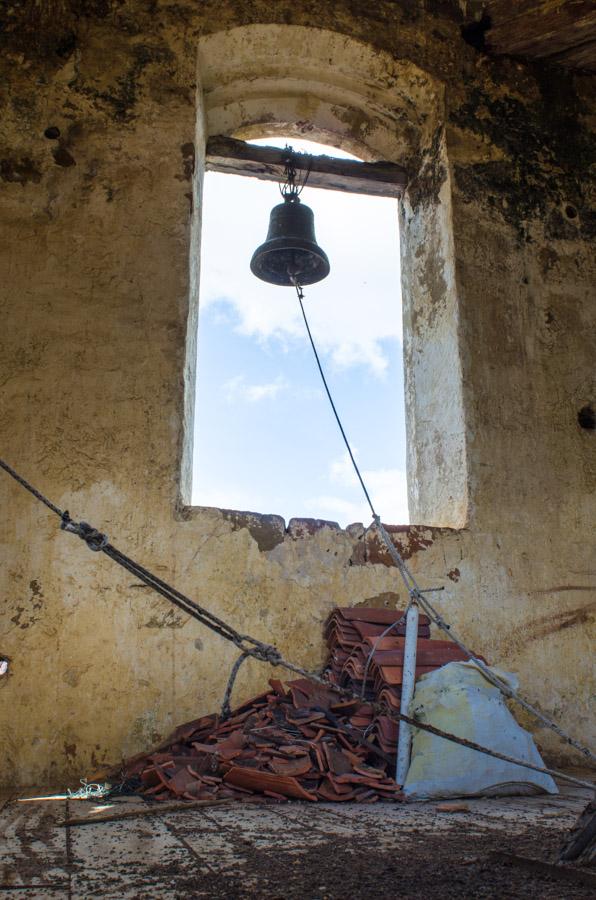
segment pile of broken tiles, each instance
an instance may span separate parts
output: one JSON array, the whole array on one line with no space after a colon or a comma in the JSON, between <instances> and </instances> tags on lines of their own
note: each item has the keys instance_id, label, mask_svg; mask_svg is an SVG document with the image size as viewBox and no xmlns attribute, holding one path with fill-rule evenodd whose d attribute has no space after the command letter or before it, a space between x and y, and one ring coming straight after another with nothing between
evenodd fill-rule
<instances>
[{"instance_id":1,"label":"pile of broken tiles","mask_svg":"<svg viewBox=\"0 0 596 900\"><path fill-rule=\"evenodd\" d=\"M364 700L345 699L336 691L302 678L286 684L271 678L270 690L244 703L225 719L213 713L179 727L158 750L131 759L124 765L123 776L140 782L139 793L155 799L250 799L349 801L367 803L400 798L399 788L394 779L397 725L389 716L375 715L370 701L382 698L390 708L398 709L403 661L403 626L397 629L397 636L382 637L375 648L375 640L401 615L398 611L367 608L333 610L324 629L329 650L327 675L331 683L363 696ZM459 657L453 643L429 640L429 623L421 616L418 641L420 660L417 676ZM365 662L374 648L365 684L364 679Z\"/></svg>"}]
</instances>

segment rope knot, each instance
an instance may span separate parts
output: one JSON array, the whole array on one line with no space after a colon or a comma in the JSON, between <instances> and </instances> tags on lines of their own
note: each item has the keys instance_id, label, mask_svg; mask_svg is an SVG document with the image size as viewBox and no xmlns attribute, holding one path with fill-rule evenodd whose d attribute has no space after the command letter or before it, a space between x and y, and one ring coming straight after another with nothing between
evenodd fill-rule
<instances>
[{"instance_id":1,"label":"rope knot","mask_svg":"<svg viewBox=\"0 0 596 900\"><path fill-rule=\"evenodd\" d=\"M249 651L249 655L250 655L274 666L278 665L284 660L277 648L271 645L259 643L253 650Z\"/></svg>"},{"instance_id":2,"label":"rope knot","mask_svg":"<svg viewBox=\"0 0 596 900\"><path fill-rule=\"evenodd\" d=\"M278 665L282 662L283 658L281 654L275 647L271 646L267 646L265 650L265 657L267 662L274 666Z\"/></svg>"},{"instance_id":3,"label":"rope knot","mask_svg":"<svg viewBox=\"0 0 596 900\"><path fill-rule=\"evenodd\" d=\"M61 529L77 535L86 543L90 550L97 552L102 551L109 543L108 537L89 524L82 521L78 523L72 520L68 512L67 510L62 515Z\"/></svg>"}]
</instances>

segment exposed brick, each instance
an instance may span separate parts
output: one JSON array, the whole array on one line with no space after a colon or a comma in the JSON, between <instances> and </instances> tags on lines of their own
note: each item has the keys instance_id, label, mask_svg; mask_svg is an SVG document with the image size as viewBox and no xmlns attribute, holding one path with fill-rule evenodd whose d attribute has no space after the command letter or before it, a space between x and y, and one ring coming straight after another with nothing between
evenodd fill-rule
<instances>
[{"instance_id":1,"label":"exposed brick","mask_svg":"<svg viewBox=\"0 0 596 900\"><path fill-rule=\"evenodd\" d=\"M415 553L425 550L433 544L434 536L431 529L413 525L403 526L385 525L385 528L404 560L411 558ZM351 558L351 565L380 564L390 567L394 565L392 558L377 530L373 526L354 546Z\"/></svg>"},{"instance_id":2,"label":"exposed brick","mask_svg":"<svg viewBox=\"0 0 596 900\"><path fill-rule=\"evenodd\" d=\"M285 522L282 516L232 510L221 510L224 519L232 524L235 531L246 527L262 552L271 550L285 539Z\"/></svg>"},{"instance_id":3,"label":"exposed brick","mask_svg":"<svg viewBox=\"0 0 596 900\"><path fill-rule=\"evenodd\" d=\"M335 530L341 530L337 522L312 518L292 518L289 522L287 532L292 538L297 539L314 534L318 531L324 528L329 528Z\"/></svg>"}]
</instances>

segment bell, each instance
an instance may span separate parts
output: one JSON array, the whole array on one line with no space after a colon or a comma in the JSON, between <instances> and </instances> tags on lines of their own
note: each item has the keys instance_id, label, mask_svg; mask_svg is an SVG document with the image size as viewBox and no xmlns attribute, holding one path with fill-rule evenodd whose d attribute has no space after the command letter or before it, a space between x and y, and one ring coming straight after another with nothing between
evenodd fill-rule
<instances>
[{"instance_id":1,"label":"bell","mask_svg":"<svg viewBox=\"0 0 596 900\"><path fill-rule=\"evenodd\" d=\"M268 283L282 286L309 285L322 280L329 274L330 266L326 253L316 244L314 228L314 218L312 210L301 203L296 195L285 196L284 202L274 207L270 216L270 222L266 241L256 249L251 260L250 267L254 275Z\"/></svg>"}]
</instances>

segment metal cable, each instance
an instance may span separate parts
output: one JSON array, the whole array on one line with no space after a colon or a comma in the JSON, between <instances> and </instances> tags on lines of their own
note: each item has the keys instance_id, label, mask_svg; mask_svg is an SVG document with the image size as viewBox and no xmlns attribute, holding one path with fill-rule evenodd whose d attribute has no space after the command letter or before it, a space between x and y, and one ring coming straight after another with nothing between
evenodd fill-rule
<instances>
[{"instance_id":1,"label":"metal cable","mask_svg":"<svg viewBox=\"0 0 596 900\"><path fill-rule=\"evenodd\" d=\"M86 523L73 521L67 512L61 510L0 458L0 467L24 488L61 518L61 528L80 537L92 551L106 553L110 558L164 597L211 630L238 646L242 652L242 659L251 656L273 666L279 666L302 676L335 692L343 698L360 701L358 695L333 684L319 675L285 660L274 646L260 641L247 635L242 635L233 628L164 582L148 570L119 551L109 543L106 536ZM403 721L414 727L431 733L446 740L516 765L568 781L593 790L594 785L563 772L535 765L498 752L421 722L416 719L389 709L385 703L370 703L372 710L397 722ZM241 665L238 659L234 667ZM377 749L371 746L371 753ZM252 645L247 647L244 641Z\"/></svg>"},{"instance_id":2,"label":"metal cable","mask_svg":"<svg viewBox=\"0 0 596 900\"><path fill-rule=\"evenodd\" d=\"M357 465L344 429L330 392L310 328L303 303L304 296L302 288L294 277L293 280L306 329L323 385L357 476L371 510L374 522L398 570L410 597L410 602L418 603L433 622L441 629L447 633L454 642L482 671L489 681L506 696L514 700L565 741L589 759L596 761L596 754L569 735L552 720L495 675L486 664L475 655L454 633L451 628L423 595L414 576L409 569L399 551L393 542L375 510L360 471Z\"/></svg>"},{"instance_id":3,"label":"metal cable","mask_svg":"<svg viewBox=\"0 0 596 900\"><path fill-rule=\"evenodd\" d=\"M396 547L391 540L383 525L379 522L380 532L395 563L403 568L411 578L413 586L411 593L429 618L468 656L483 673L487 679L506 696L515 701L528 712L558 735L562 739L589 759L596 761L596 755L588 748L584 746L566 732L552 720L496 675L485 662L477 657L458 636L423 594Z\"/></svg>"},{"instance_id":4,"label":"metal cable","mask_svg":"<svg viewBox=\"0 0 596 900\"><path fill-rule=\"evenodd\" d=\"M390 625L379 635L377 637L374 642L365 664L360 698L364 699L369 668L372 661L378 645L382 638L386 637L394 628L397 628L405 622L407 614L412 604L412 600L408 604L406 609L400 619Z\"/></svg>"},{"instance_id":5,"label":"metal cable","mask_svg":"<svg viewBox=\"0 0 596 900\"><path fill-rule=\"evenodd\" d=\"M374 519L377 515L363 479L353 454L352 450L330 392L313 338L310 329L303 303L304 295L301 287L294 278L290 275L295 287L300 307L310 342L321 378L330 404L350 458L371 511Z\"/></svg>"}]
</instances>

